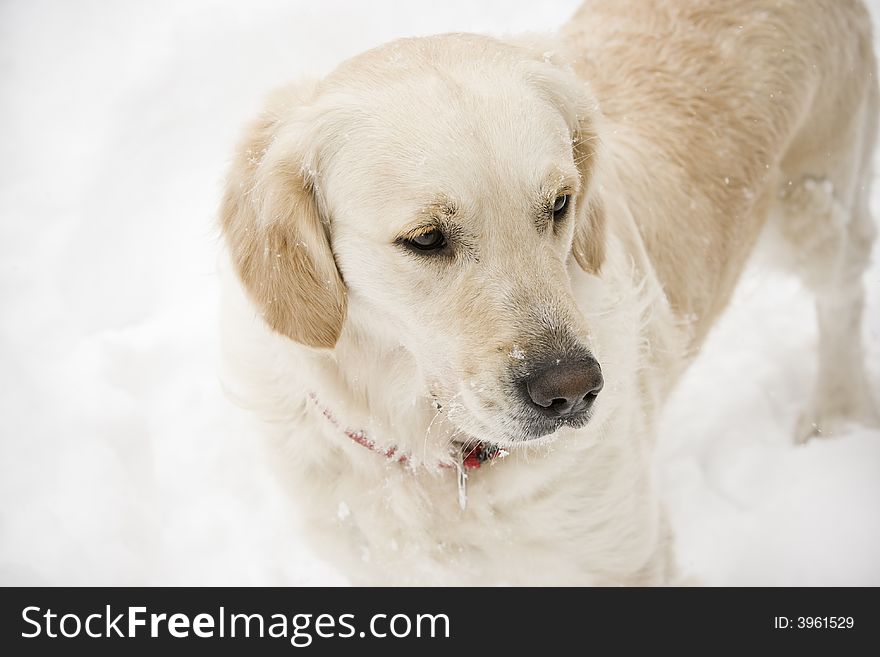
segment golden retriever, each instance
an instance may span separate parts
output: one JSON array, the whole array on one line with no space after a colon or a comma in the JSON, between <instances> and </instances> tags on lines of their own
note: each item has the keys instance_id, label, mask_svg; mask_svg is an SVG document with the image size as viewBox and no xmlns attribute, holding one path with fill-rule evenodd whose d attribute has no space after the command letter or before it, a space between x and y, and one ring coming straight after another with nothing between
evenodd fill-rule
<instances>
[{"instance_id":1,"label":"golden retriever","mask_svg":"<svg viewBox=\"0 0 880 657\"><path fill-rule=\"evenodd\" d=\"M230 263L223 323L231 394L258 414L278 445L277 461L305 515L318 554L341 567L356 584L648 584L676 582L671 536L651 476L655 424L664 400L725 305L765 224L781 235L797 268L816 294L821 338L819 378L796 438L832 433L843 420L876 421L860 345L861 281L874 231L868 210L869 172L878 116L877 85L869 16L856 1L591 0L555 35L504 40L463 33L398 40L345 61L323 80L296 83L274 94L236 152L219 216Z\"/></svg>"}]
</instances>

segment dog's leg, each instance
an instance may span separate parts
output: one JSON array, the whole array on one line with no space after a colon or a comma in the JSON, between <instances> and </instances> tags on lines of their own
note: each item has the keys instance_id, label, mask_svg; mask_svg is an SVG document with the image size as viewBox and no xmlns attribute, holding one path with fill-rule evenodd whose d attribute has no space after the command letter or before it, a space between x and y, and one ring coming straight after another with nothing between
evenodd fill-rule
<instances>
[{"instance_id":1,"label":"dog's leg","mask_svg":"<svg viewBox=\"0 0 880 657\"><path fill-rule=\"evenodd\" d=\"M811 401L799 420L796 430L796 440L804 442L813 436L833 436L845 423L853 421L866 424L880 424L880 419L865 369L862 329L864 294L862 278L869 261L875 231L868 205L868 184L858 193L851 211L837 199L832 183L805 176L798 182L786 186L780 198L783 216L782 230L794 250L795 268L815 295L819 333L819 358L818 375Z\"/></svg>"}]
</instances>

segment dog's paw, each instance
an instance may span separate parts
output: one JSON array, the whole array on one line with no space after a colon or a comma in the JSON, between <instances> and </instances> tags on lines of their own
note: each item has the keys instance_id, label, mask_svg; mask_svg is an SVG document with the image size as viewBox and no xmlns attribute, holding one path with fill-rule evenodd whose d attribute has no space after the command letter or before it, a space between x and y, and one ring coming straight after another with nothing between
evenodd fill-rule
<instances>
[{"instance_id":1,"label":"dog's paw","mask_svg":"<svg viewBox=\"0 0 880 657\"><path fill-rule=\"evenodd\" d=\"M803 444L814 438L832 438L845 433L854 426L858 426L875 428L880 427L880 415L875 406L863 402L851 408L816 411L808 409L802 413L797 423L795 433L795 443Z\"/></svg>"},{"instance_id":2,"label":"dog's paw","mask_svg":"<svg viewBox=\"0 0 880 657\"><path fill-rule=\"evenodd\" d=\"M798 419L795 431L795 444L804 444L812 439L822 437L829 437L834 435L835 429L839 430L838 421L830 422L817 416L817 415L808 411L804 411Z\"/></svg>"}]
</instances>

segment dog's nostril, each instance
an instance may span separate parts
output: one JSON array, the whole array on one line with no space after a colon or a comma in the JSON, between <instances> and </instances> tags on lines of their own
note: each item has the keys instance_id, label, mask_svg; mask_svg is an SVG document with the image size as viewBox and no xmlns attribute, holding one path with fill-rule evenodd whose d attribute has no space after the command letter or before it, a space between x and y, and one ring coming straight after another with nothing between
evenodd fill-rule
<instances>
[{"instance_id":1,"label":"dog's nostril","mask_svg":"<svg viewBox=\"0 0 880 657\"><path fill-rule=\"evenodd\" d=\"M565 405L569 403L567 399L561 398L556 398L552 400L552 401L549 407L555 410L559 410Z\"/></svg>"}]
</instances>

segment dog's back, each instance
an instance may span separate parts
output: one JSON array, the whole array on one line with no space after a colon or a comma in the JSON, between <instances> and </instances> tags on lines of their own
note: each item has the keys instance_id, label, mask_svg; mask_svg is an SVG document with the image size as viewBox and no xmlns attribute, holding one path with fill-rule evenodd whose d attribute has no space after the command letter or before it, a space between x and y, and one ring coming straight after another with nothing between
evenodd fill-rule
<instances>
[{"instance_id":1,"label":"dog's back","mask_svg":"<svg viewBox=\"0 0 880 657\"><path fill-rule=\"evenodd\" d=\"M771 206L782 191L808 176L831 181L839 202L853 208L855 189L865 183L877 112L875 68L868 13L860 3L846 0L773 2L757 1L650 2L609 0L587 0L562 32L577 54L576 70L594 91L612 128L601 136L624 177L632 211L652 261L673 306L682 316L696 318L695 347L726 303Z\"/></svg>"},{"instance_id":2,"label":"dog's back","mask_svg":"<svg viewBox=\"0 0 880 657\"><path fill-rule=\"evenodd\" d=\"M727 300L769 216L775 219L771 228L783 235L789 260L816 295L820 334L819 376L814 395L796 430L799 439L834 431L850 418L873 424L879 421L865 372L860 328L863 300L861 277L868 263L875 230L868 206L878 113L878 92L869 13L860 2L849 0L667 2L587 0L563 32L579 56L575 69L594 89L610 127L602 135L626 194L650 260L674 311L691 329L690 353L695 353Z\"/></svg>"}]
</instances>

